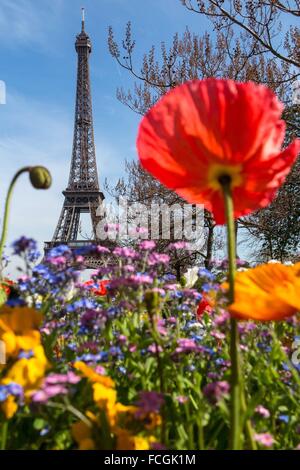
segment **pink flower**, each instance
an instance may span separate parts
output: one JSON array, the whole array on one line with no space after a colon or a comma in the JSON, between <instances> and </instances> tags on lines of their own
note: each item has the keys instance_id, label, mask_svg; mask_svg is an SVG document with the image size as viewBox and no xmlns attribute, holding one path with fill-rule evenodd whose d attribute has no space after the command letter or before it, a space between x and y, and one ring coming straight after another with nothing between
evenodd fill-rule
<instances>
[{"instance_id":1,"label":"pink flower","mask_svg":"<svg viewBox=\"0 0 300 470\"><path fill-rule=\"evenodd\" d=\"M274 443L274 439L272 435L268 433L258 433L254 435L254 439L260 444L266 447L272 447L272 446Z\"/></svg>"},{"instance_id":2,"label":"pink flower","mask_svg":"<svg viewBox=\"0 0 300 470\"><path fill-rule=\"evenodd\" d=\"M185 396L177 396L176 399L180 404L183 404L187 402L188 400L189 399Z\"/></svg>"},{"instance_id":3,"label":"pink flower","mask_svg":"<svg viewBox=\"0 0 300 470\"><path fill-rule=\"evenodd\" d=\"M139 246L140 249L145 250L150 250L154 248L155 248L156 244L153 240L146 240L142 242L141 242Z\"/></svg>"},{"instance_id":4,"label":"pink flower","mask_svg":"<svg viewBox=\"0 0 300 470\"><path fill-rule=\"evenodd\" d=\"M230 387L229 383L226 381L217 381L207 384L203 389L203 393L206 398L213 404L218 402L223 396L229 393Z\"/></svg>"},{"instance_id":5,"label":"pink flower","mask_svg":"<svg viewBox=\"0 0 300 470\"><path fill-rule=\"evenodd\" d=\"M270 413L268 409L267 409L261 405L259 405L255 408L255 412L259 414L263 417L265 418L269 418L270 417Z\"/></svg>"},{"instance_id":6,"label":"pink flower","mask_svg":"<svg viewBox=\"0 0 300 470\"><path fill-rule=\"evenodd\" d=\"M216 339L221 340L226 338L225 334L218 331L212 331L211 334L211 336L215 337Z\"/></svg>"},{"instance_id":7,"label":"pink flower","mask_svg":"<svg viewBox=\"0 0 300 470\"><path fill-rule=\"evenodd\" d=\"M157 345L154 343L150 345L147 350L149 350L147 351L154 354L158 352L162 352L163 350L161 346Z\"/></svg>"}]
</instances>

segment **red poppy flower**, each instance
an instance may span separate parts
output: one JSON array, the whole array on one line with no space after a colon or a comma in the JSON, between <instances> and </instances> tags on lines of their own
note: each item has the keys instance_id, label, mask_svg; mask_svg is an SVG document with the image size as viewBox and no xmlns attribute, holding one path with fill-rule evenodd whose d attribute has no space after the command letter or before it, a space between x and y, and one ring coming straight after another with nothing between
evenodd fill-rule
<instances>
[{"instance_id":1,"label":"red poppy flower","mask_svg":"<svg viewBox=\"0 0 300 470\"><path fill-rule=\"evenodd\" d=\"M211 312L212 308L211 307L211 302L209 301L203 296L197 307L197 311L196 313L197 319L200 319L204 312Z\"/></svg>"},{"instance_id":2,"label":"red poppy flower","mask_svg":"<svg viewBox=\"0 0 300 470\"><path fill-rule=\"evenodd\" d=\"M4 279L3 281L4 282L0 284L0 287L6 294L8 297L10 294L11 290L10 286L13 286L13 281L12 281L8 279Z\"/></svg>"},{"instance_id":3,"label":"red poppy flower","mask_svg":"<svg viewBox=\"0 0 300 470\"><path fill-rule=\"evenodd\" d=\"M98 286L97 288L93 289L93 292L95 295L102 296L106 295L107 293L106 285L111 281L107 280L102 280L104 281L99 281Z\"/></svg>"},{"instance_id":4,"label":"red poppy flower","mask_svg":"<svg viewBox=\"0 0 300 470\"><path fill-rule=\"evenodd\" d=\"M142 166L167 187L191 203L202 204L213 213L217 223L224 223L224 205L220 180L224 176L230 177L234 203L235 217L239 217L269 204L274 197L278 188L283 182L296 158L299 148L300 141L296 140L281 152L285 131L285 123L280 118L284 107L272 91L263 85L257 85L251 82L245 83L210 78L202 81L194 80L177 87L165 95L146 115L141 122L137 142L138 153Z\"/></svg>"},{"instance_id":5,"label":"red poppy flower","mask_svg":"<svg viewBox=\"0 0 300 470\"><path fill-rule=\"evenodd\" d=\"M103 296L107 294L107 292L106 285L111 281L107 280L103 280L98 282L98 283L92 280L89 280L85 282L84 285L88 287L93 294L97 296Z\"/></svg>"}]
</instances>

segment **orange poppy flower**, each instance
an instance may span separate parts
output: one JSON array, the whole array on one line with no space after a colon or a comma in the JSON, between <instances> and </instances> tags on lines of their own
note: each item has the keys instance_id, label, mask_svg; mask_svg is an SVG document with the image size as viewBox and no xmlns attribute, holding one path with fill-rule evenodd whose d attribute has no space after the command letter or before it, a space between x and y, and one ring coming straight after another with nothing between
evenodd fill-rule
<instances>
[{"instance_id":1,"label":"orange poppy flower","mask_svg":"<svg viewBox=\"0 0 300 470\"><path fill-rule=\"evenodd\" d=\"M275 195L278 188L283 182L296 158L300 145L300 141L296 140L283 151L281 149L285 133L285 123L280 118L284 107L271 90L262 85L257 85L251 82L245 83L210 78L202 81L194 80L177 87L168 93L146 114L140 125L137 142L137 149L142 166L163 184L191 203L202 204L213 213L217 223L224 223L224 206L220 177L229 176L233 193L235 217L239 217L269 204Z\"/></svg>"},{"instance_id":2,"label":"orange poppy flower","mask_svg":"<svg viewBox=\"0 0 300 470\"><path fill-rule=\"evenodd\" d=\"M250 319L263 321L280 320L293 315L300 311L300 262L292 266L286 266L279 263L262 265L236 274L235 285L235 302L229 306L229 312L234 316L241 319Z\"/></svg>"}]
</instances>

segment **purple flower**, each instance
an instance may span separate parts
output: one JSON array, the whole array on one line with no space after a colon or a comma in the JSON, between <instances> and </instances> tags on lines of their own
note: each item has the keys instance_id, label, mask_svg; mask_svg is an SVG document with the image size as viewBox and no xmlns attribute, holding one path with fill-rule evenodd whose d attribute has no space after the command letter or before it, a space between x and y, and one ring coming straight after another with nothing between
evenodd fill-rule
<instances>
[{"instance_id":1,"label":"purple flower","mask_svg":"<svg viewBox=\"0 0 300 470\"><path fill-rule=\"evenodd\" d=\"M225 324L226 324L230 317L229 313L225 311L222 311L219 315L214 318L213 323L215 327L224 325Z\"/></svg>"},{"instance_id":2,"label":"purple flower","mask_svg":"<svg viewBox=\"0 0 300 470\"><path fill-rule=\"evenodd\" d=\"M46 386L42 389L38 391L32 396L32 400L34 403L38 403L43 404L41 403L46 403L49 399L61 394L65 394L64 395L68 393L68 389L63 385L59 384L60 385L52 385Z\"/></svg>"},{"instance_id":3,"label":"purple flower","mask_svg":"<svg viewBox=\"0 0 300 470\"><path fill-rule=\"evenodd\" d=\"M9 394L19 398L20 403L22 401L24 394L23 387L16 383L12 382L6 385L0 385L0 403L4 401L8 398Z\"/></svg>"},{"instance_id":4,"label":"purple flower","mask_svg":"<svg viewBox=\"0 0 300 470\"><path fill-rule=\"evenodd\" d=\"M66 245L61 245L51 249L48 253L47 258L53 258L67 255L71 255L72 252L71 252L70 248Z\"/></svg>"},{"instance_id":5,"label":"purple flower","mask_svg":"<svg viewBox=\"0 0 300 470\"><path fill-rule=\"evenodd\" d=\"M122 266L123 271L126 272L133 272L135 271L135 267L132 265L129 264L127 265Z\"/></svg>"},{"instance_id":6,"label":"purple flower","mask_svg":"<svg viewBox=\"0 0 300 470\"><path fill-rule=\"evenodd\" d=\"M25 237L26 236L22 236L12 244L13 252L14 255L26 255L29 261L35 261L39 258L40 254L38 250L37 243L34 239Z\"/></svg>"},{"instance_id":7,"label":"purple flower","mask_svg":"<svg viewBox=\"0 0 300 470\"><path fill-rule=\"evenodd\" d=\"M142 250L151 250L155 248L156 244L153 240L144 240L146 241L142 241L139 245L139 248Z\"/></svg>"},{"instance_id":8,"label":"purple flower","mask_svg":"<svg viewBox=\"0 0 300 470\"><path fill-rule=\"evenodd\" d=\"M32 350L24 351L23 350L19 352L18 359L29 359L34 356L34 354Z\"/></svg>"},{"instance_id":9,"label":"purple flower","mask_svg":"<svg viewBox=\"0 0 300 470\"><path fill-rule=\"evenodd\" d=\"M36 250L37 248L37 244L35 240L22 236L12 244L14 251L13 253L17 255L24 253L29 250Z\"/></svg>"},{"instance_id":10,"label":"purple flower","mask_svg":"<svg viewBox=\"0 0 300 470\"><path fill-rule=\"evenodd\" d=\"M71 313L82 309L90 309L92 310L94 308L95 304L92 300L84 298L81 298L72 303L67 306L66 310Z\"/></svg>"},{"instance_id":11,"label":"purple flower","mask_svg":"<svg viewBox=\"0 0 300 470\"><path fill-rule=\"evenodd\" d=\"M173 291L177 291L178 289L178 285L174 284L166 284L164 287L168 290Z\"/></svg>"},{"instance_id":12,"label":"purple flower","mask_svg":"<svg viewBox=\"0 0 300 470\"><path fill-rule=\"evenodd\" d=\"M94 309L90 309L83 313L83 314L80 319L80 322L83 327L93 327L96 323L99 327L103 327L105 325L107 318L107 314L105 310L98 311Z\"/></svg>"},{"instance_id":13,"label":"purple flower","mask_svg":"<svg viewBox=\"0 0 300 470\"><path fill-rule=\"evenodd\" d=\"M24 394L23 387L17 383L13 382L12 382L7 385L7 387L8 393L14 396L19 397L23 397Z\"/></svg>"},{"instance_id":14,"label":"purple flower","mask_svg":"<svg viewBox=\"0 0 300 470\"><path fill-rule=\"evenodd\" d=\"M127 336L121 334L117 336L117 340L122 344L126 344L127 340Z\"/></svg>"},{"instance_id":15,"label":"purple flower","mask_svg":"<svg viewBox=\"0 0 300 470\"><path fill-rule=\"evenodd\" d=\"M207 376L209 379L216 380L218 377L219 379L219 374L215 372L208 372Z\"/></svg>"},{"instance_id":16,"label":"purple flower","mask_svg":"<svg viewBox=\"0 0 300 470\"><path fill-rule=\"evenodd\" d=\"M161 450L166 450L166 447L162 444L158 442L155 442L151 443L151 449L154 450L160 451Z\"/></svg>"},{"instance_id":17,"label":"purple flower","mask_svg":"<svg viewBox=\"0 0 300 470\"><path fill-rule=\"evenodd\" d=\"M164 297L166 293L164 289L157 287L154 288L150 291L155 292L159 294L163 297Z\"/></svg>"},{"instance_id":18,"label":"purple flower","mask_svg":"<svg viewBox=\"0 0 300 470\"><path fill-rule=\"evenodd\" d=\"M81 379L81 378L71 371L69 371L65 374L51 374L47 376L44 383L47 385L62 384L74 384L78 383Z\"/></svg>"},{"instance_id":19,"label":"purple flower","mask_svg":"<svg viewBox=\"0 0 300 470\"><path fill-rule=\"evenodd\" d=\"M151 266L162 264L168 264L170 260L170 258L168 255L164 254L155 253L151 253L148 258L148 265Z\"/></svg>"},{"instance_id":20,"label":"purple flower","mask_svg":"<svg viewBox=\"0 0 300 470\"><path fill-rule=\"evenodd\" d=\"M133 275L128 278L128 283L134 285L151 284L153 283L153 279L151 276L144 274L136 274L138 275Z\"/></svg>"},{"instance_id":21,"label":"purple flower","mask_svg":"<svg viewBox=\"0 0 300 470\"><path fill-rule=\"evenodd\" d=\"M224 395L228 394L230 387L229 383L226 381L217 381L208 384L204 387L203 392L204 396L213 404L217 403Z\"/></svg>"},{"instance_id":22,"label":"purple flower","mask_svg":"<svg viewBox=\"0 0 300 470\"><path fill-rule=\"evenodd\" d=\"M118 247L114 249L113 254L119 257L136 259L137 258L139 257L138 253L134 250L130 248L128 248Z\"/></svg>"},{"instance_id":23,"label":"purple flower","mask_svg":"<svg viewBox=\"0 0 300 470\"><path fill-rule=\"evenodd\" d=\"M200 300L202 299L202 296L197 290L193 289L184 289L183 288L182 293L184 297L193 299Z\"/></svg>"},{"instance_id":24,"label":"purple flower","mask_svg":"<svg viewBox=\"0 0 300 470\"><path fill-rule=\"evenodd\" d=\"M260 444L266 447L272 447L272 446L274 443L274 439L272 435L268 433L257 433L254 435L254 439Z\"/></svg>"},{"instance_id":25,"label":"purple flower","mask_svg":"<svg viewBox=\"0 0 300 470\"><path fill-rule=\"evenodd\" d=\"M212 272L205 268L200 268L198 272L198 275L199 277L208 281L212 281L215 280L215 276Z\"/></svg>"},{"instance_id":26,"label":"purple flower","mask_svg":"<svg viewBox=\"0 0 300 470\"><path fill-rule=\"evenodd\" d=\"M143 391L139 393L139 398L136 404L139 408L140 409L135 412L136 417L141 417L146 414L148 413L152 413L152 412L156 413L160 411L160 409L164 402L163 394L157 392L151 391Z\"/></svg>"},{"instance_id":27,"label":"purple flower","mask_svg":"<svg viewBox=\"0 0 300 470\"><path fill-rule=\"evenodd\" d=\"M161 335L166 336L168 332L168 331L165 327L165 320L163 319L157 319L156 324L157 330Z\"/></svg>"},{"instance_id":28,"label":"purple flower","mask_svg":"<svg viewBox=\"0 0 300 470\"><path fill-rule=\"evenodd\" d=\"M104 367L100 365L96 365L95 369L94 369L97 374L102 375L106 375L106 371Z\"/></svg>"},{"instance_id":29,"label":"purple flower","mask_svg":"<svg viewBox=\"0 0 300 470\"><path fill-rule=\"evenodd\" d=\"M103 246L97 245L95 248L95 252L99 254L106 254L110 253L110 250L107 248Z\"/></svg>"},{"instance_id":30,"label":"purple flower","mask_svg":"<svg viewBox=\"0 0 300 470\"><path fill-rule=\"evenodd\" d=\"M68 393L68 389L66 385L70 385L77 384L81 379L73 371L69 371L65 374L57 374L53 373L46 377L44 381L41 389L34 393L32 397L32 402L42 404L47 402L49 399L54 397L58 395L64 395Z\"/></svg>"},{"instance_id":31,"label":"purple flower","mask_svg":"<svg viewBox=\"0 0 300 470\"><path fill-rule=\"evenodd\" d=\"M175 353L181 353L198 352L202 351L202 348L198 346L197 345L194 339L193 339L182 338L178 339L178 346L175 350Z\"/></svg>"},{"instance_id":32,"label":"purple flower","mask_svg":"<svg viewBox=\"0 0 300 470\"><path fill-rule=\"evenodd\" d=\"M144 284L153 284L153 278L150 276L146 274L133 274L127 277L120 277L116 279L111 280L109 286L110 290L116 290L122 286L137 287Z\"/></svg>"},{"instance_id":33,"label":"purple flower","mask_svg":"<svg viewBox=\"0 0 300 470\"><path fill-rule=\"evenodd\" d=\"M158 352L162 352L163 350L161 346L157 345L154 343L152 344L147 348L148 352L152 353L154 354Z\"/></svg>"},{"instance_id":34,"label":"purple flower","mask_svg":"<svg viewBox=\"0 0 300 470\"><path fill-rule=\"evenodd\" d=\"M211 337L212 336L217 339L220 340L225 339L226 335L225 334L218 331L212 331L211 333Z\"/></svg>"},{"instance_id":35,"label":"purple flower","mask_svg":"<svg viewBox=\"0 0 300 470\"><path fill-rule=\"evenodd\" d=\"M67 260L68 259L64 256L60 256L56 257L52 257L50 259L48 256L47 261L48 262L53 265L56 266L62 265L66 264Z\"/></svg>"}]
</instances>

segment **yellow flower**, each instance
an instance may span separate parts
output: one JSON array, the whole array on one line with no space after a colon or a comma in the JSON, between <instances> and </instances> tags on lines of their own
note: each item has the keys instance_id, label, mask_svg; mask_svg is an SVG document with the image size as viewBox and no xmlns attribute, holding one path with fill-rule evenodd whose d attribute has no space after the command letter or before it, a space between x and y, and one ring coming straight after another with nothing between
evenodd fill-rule
<instances>
[{"instance_id":1,"label":"yellow flower","mask_svg":"<svg viewBox=\"0 0 300 470\"><path fill-rule=\"evenodd\" d=\"M108 417L109 423L112 429L113 429L117 426L119 426L128 427L131 423L133 421L135 412L137 411L137 407L133 406L127 406L118 402L114 404L116 405L110 407L108 411Z\"/></svg>"},{"instance_id":2,"label":"yellow flower","mask_svg":"<svg viewBox=\"0 0 300 470\"><path fill-rule=\"evenodd\" d=\"M135 450L135 446L133 437L127 430L123 429L117 429L116 432L117 439L116 444L116 450Z\"/></svg>"},{"instance_id":3,"label":"yellow flower","mask_svg":"<svg viewBox=\"0 0 300 470\"><path fill-rule=\"evenodd\" d=\"M18 406L15 400L15 397L11 395L10 394L2 404L1 402L1 409L7 419L9 419L13 417L16 412L18 408Z\"/></svg>"},{"instance_id":4,"label":"yellow flower","mask_svg":"<svg viewBox=\"0 0 300 470\"><path fill-rule=\"evenodd\" d=\"M0 310L0 340L4 341L6 348L6 352L8 356L19 354L18 353L20 349L27 350L33 349L35 347L40 344L40 334L37 330L42 320L42 315L37 311L31 308L23 307L14 308L7 306L2 306Z\"/></svg>"},{"instance_id":5,"label":"yellow flower","mask_svg":"<svg viewBox=\"0 0 300 470\"><path fill-rule=\"evenodd\" d=\"M31 394L35 390L39 387L41 381L44 376L47 369L49 365L42 346L38 346L33 349L33 357L29 358L30 359L24 358L17 360L8 371L5 378L13 382L17 383L23 387L25 391L27 396Z\"/></svg>"},{"instance_id":6,"label":"yellow flower","mask_svg":"<svg viewBox=\"0 0 300 470\"><path fill-rule=\"evenodd\" d=\"M117 429L116 431L117 441L116 446L116 450L149 450L151 447L151 443L155 442L155 438L152 436L147 437L137 436L132 435L131 433L124 429Z\"/></svg>"},{"instance_id":7,"label":"yellow flower","mask_svg":"<svg viewBox=\"0 0 300 470\"><path fill-rule=\"evenodd\" d=\"M107 387L99 383L95 383L94 385L93 383L93 396L94 400L100 408L103 408L107 410L111 410L115 407L117 394L115 390L113 388Z\"/></svg>"},{"instance_id":8,"label":"yellow flower","mask_svg":"<svg viewBox=\"0 0 300 470\"><path fill-rule=\"evenodd\" d=\"M156 440L151 437L147 438L139 436L135 436L134 438L134 442L135 450L149 450L150 448L150 444Z\"/></svg>"},{"instance_id":9,"label":"yellow flower","mask_svg":"<svg viewBox=\"0 0 300 470\"><path fill-rule=\"evenodd\" d=\"M283 265L279 263L272 263L259 266L249 270L237 273L235 281L235 301L229 306L229 310L232 315L241 319L250 319L263 321L280 320L293 315L300 311L300 263L290 266Z\"/></svg>"},{"instance_id":10,"label":"yellow flower","mask_svg":"<svg viewBox=\"0 0 300 470\"><path fill-rule=\"evenodd\" d=\"M151 430L156 428L162 424L162 420L161 416L157 413L151 412L153 413L149 413L147 419L147 423L145 424L145 428L149 430Z\"/></svg>"},{"instance_id":11,"label":"yellow flower","mask_svg":"<svg viewBox=\"0 0 300 470\"><path fill-rule=\"evenodd\" d=\"M95 383L99 383L106 387L112 388L116 387L114 382L110 377L98 374L94 369L88 366L83 362L82 361L78 361L74 363L74 368L81 372L82 373L84 377L88 378L91 382Z\"/></svg>"},{"instance_id":12,"label":"yellow flower","mask_svg":"<svg viewBox=\"0 0 300 470\"><path fill-rule=\"evenodd\" d=\"M86 423L82 421L78 421L72 425L72 429L71 430L72 436L77 443L78 445L78 449L81 450L94 450L95 448L95 444L93 439L92 438L92 422L90 426Z\"/></svg>"}]
</instances>

